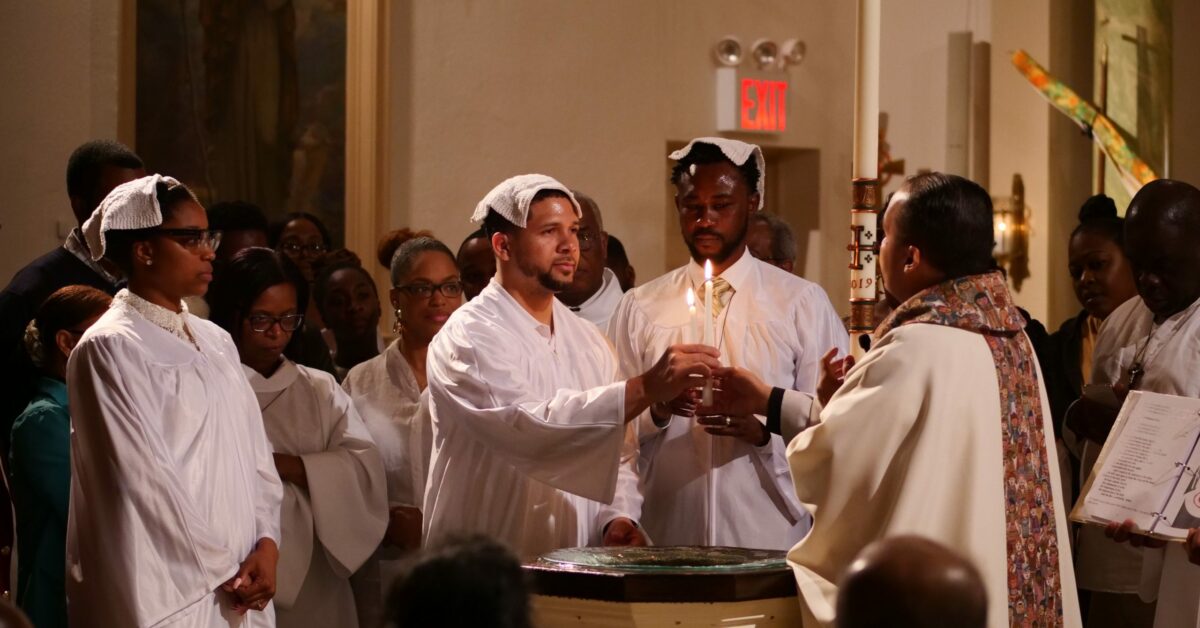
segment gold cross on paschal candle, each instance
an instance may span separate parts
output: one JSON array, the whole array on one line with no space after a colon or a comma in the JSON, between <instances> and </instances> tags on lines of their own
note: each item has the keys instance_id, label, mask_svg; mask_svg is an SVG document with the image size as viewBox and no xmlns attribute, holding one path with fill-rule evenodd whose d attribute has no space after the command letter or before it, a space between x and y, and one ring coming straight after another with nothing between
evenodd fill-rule
<instances>
[{"instance_id":1,"label":"gold cross on paschal candle","mask_svg":"<svg viewBox=\"0 0 1200 628\"><path fill-rule=\"evenodd\" d=\"M872 240L874 235L872 231L865 231L866 227L862 225L851 225L850 228L853 234L852 242L847 246L847 250L852 253L852 259L849 268L853 270L863 270L863 263L862 252L866 252L866 262L870 263L873 259L872 255L875 250L875 245L864 245L863 242L864 235L868 241Z\"/></svg>"}]
</instances>

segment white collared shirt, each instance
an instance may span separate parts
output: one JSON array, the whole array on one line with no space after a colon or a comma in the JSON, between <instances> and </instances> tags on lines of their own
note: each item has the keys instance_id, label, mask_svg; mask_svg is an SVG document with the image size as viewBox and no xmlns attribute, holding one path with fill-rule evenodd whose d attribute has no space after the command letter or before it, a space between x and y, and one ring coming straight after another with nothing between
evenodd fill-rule
<instances>
[{"instance_id":1,"label":"white collared shirt","mask_svg":"<svg viewBox=\"0 0 1200 628\"><path fill-rule=\"evenodd\" d=\"M775 436L762 448L732 438L711 436L691 418L675 417L663 428L656 426L647 411L635 423L641 450L639 465L644 500L642 525L657 545L717 545L788 549L808 531L810 518L795 496L785 454L786 443ZM740 259L720 275L735 289L715 322L722 363L750 369L769 385L813 393L818 381L821 357L832 347L848 352L849 336L824 291L818 285L756 259L744 250ZM690 322L684 295L689 287L702 293L703 269L694 261L625 294L608 328L626 377L648 370L670 346L684 341Z\"/></svg>"}]
</instances>

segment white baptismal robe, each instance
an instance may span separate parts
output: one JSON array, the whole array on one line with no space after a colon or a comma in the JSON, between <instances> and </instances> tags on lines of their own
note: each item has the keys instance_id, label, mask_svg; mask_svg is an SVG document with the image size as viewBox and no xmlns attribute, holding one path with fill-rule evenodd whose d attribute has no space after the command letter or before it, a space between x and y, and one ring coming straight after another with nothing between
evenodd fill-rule
<instances>
[{"instance_id":1,"label":"white baptismal robe","mask_svg":"<svg viewBox=\"0 0 1200 628\"><path fill-rule=\"evenodd\" d=\"M1154 325L1154 316L1140 297L1134 297L1118 307L1103 323L1093 354L1093 383L1127 382L1130 369L1139 358L1144 371L1137 389L1200 399L1200 300L1158 325ZM1147 600L1158 599L1154 628L1195 628L1200 626L1200 566L1191 564L1176 543L1158 550L1145 550L1141 578L1141 596ZM1102 532L1094 531L1093 536L1103 542Z\"/></svg>"},{"instance_id":2,"label":"white baptismal robe","mask_svg":"<svg viewBox=\"0 0 1200 628\"><path fill-rule=\"evenodd\" d=\"M351 401L329 373L300 366L286 359L268 379L245 365L245 373L258 398L268 439L276 452L301 457L308 484L307 490L285 481L281 518L281 542L275 601L279 626L339 626L358 627L356 605L349 578L377 548L388 523L385 476L379 453Z\"/></svg>"},{"instance_id":3,"label":"white baptismal robe","mask_svg":"<svg viewBox=\"0 0 1200 628\"><path fill-rule=\"evenodd\" d=\"M432 441L427 392L423 392L397 341L390 345L379 355L352 368L341 384L353 401L382 457L387 482L387 499L389 508L405 506L421 508ZM351 580L359 605L360 617L367 626L381 622L386 597L394 581L403 571L403 560L408 553L389 545L382 545Z\"/></svg>"},{"instance_id":4,"label":"white baptismal robe","mask_svg":"<svg viewBox=\"0 0 1200 628\"><path fill-rule=\"evenodd\" d=\"M964 556L980 570L988 598L988 627L997 628L1009 625L1004 446L997 373L992 354L982 335L959 329L929 324L911 324L889 331L847 375L844 384L825 408L803 395L788 394L784 412L791 422L805 423L811 412L819 412L821 423L801 433L791 442L787 452L800 499L813 514L813 530L788 553L802 597L805 626L829 626L834 621L838 580L861 549L875 540L911 533L931 538ZM1066 515L1058 473L1050 473L1058 547L1065 627L1080 626ZM1051 414L1038 370L1045 435L1052 435ZM1056 450L1051 439L1045 445L1047 469L1057 469Z\"/></svg>"},{"instance_id":5,"label":"white baptismal robe","mask_svg":"<svg viewBox=\"0 0 1200 628\"><path fill-rule=\"evenodd\" d=\"M641 503L633 467L635 452L628 448L624 418L625 383L617 379L617 365L609 344L594 325L575 316L561 303L553 299L553 329L537 321L494 279L478 296L455 312L430 345L427 366L434 442L425 500L425 543L432 544L454 533L485 533L506 543L524 558L554 549L588 544L584 532L621 515L638 521ZM572 495L608 504L591 527L580 524L580 504Z\"/></svg>"},{"instance_id":6,"label":"white baptismal robe","mask_svg":"<svg viewBox=\"0 0 1200 628\"><path fill-rule=\"evenodd\" d=\"M795 497L785 455L786 442L774 436L761 448L735 438L710 436L693 418L673 417L664 429L656 426L648 411L637 420L635 428L641 449L639 468L645 500L642 524L656 545L710 545L789 549L809 528L809 517ZM758 260L744 251L740 259L721 274L735 290L715 323L723 364L747 368L772 386L808 392L815 391L822 355L836 346L844 355L848 350L848 334L823 290L818 285ZM615 344L625 377L648 370L669 346L688 340L689 314L685 299L687 287L702 293L703 269L694 261L626 294L611 322L608 334ZM701 337L693 332L689 341L698 342Z\"/></svg>"},{"instance_id":7,"label":"white baptismal robe","mask_svg":"<svg viewBox=\"0 0 1200 628\"><path fill-rule=\"evenodd\" d=\"M602 332L607 330L611 318L622 298L624 293L621 288L618 278L611 269L605 268L603 274L603 281L599 290L576 308L570 308L575 314L595 324Z\"/></svg>"},{"instance_id":8,"label":"white baptismal robe","mask_svg":"<svg viewBox=\"0 0 1200 628\"><path fill-rule=\"evenodd\" d=\"M432 438L427 401L412 370L401 351L398 339L390 345L379 355L352 368L341 385L350 396L381 454L387 476L389 506L422 506Z\"/></svg>"},{"instance_id":9,"label":"white baptismal robe","mask_svg":"<svg viewBox=\"0 0 1200 628\"><path fill-rule=\"evenodd\" d=\"M211 323L182 314L196 345L155 325L119 295L109 310L86 332L68 362L68 384L73 427L71 493L67 548L69 613L72 626L274 626L273 604L264 612L251 611L242 617L232 610L233 597L217 588L233 576L261 537L278 541L281 489L255 396L242 373L237 351L228 334ZM142 308L158 308L142 301Z\"/></svg>"}]
</instances>

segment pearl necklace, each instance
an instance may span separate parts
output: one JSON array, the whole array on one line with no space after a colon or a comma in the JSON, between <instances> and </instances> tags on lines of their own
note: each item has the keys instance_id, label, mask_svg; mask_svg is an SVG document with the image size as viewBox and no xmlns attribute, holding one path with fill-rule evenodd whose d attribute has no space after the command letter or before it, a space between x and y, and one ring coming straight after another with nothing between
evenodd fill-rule
<instances>
[{"instance_id":1,"label":"pearl necklace","mask_svg":"<svg viewBox=\"0 0 1200 628\"><path fill-rule=\"evenodd\" d=\"M185 303L181 302L181 312L177 313L147 300L131 292L127 289L123 289L114 296L114 302L124 305L135 311L149 322L188 343L199 351L199 347L186 323L187 307Z\"/></svg>"}]
</instances>

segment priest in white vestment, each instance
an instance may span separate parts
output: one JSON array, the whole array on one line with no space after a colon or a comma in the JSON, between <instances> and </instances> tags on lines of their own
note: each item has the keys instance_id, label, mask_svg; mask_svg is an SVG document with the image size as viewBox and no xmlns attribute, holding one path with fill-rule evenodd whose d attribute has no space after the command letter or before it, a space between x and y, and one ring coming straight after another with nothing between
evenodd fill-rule
<instances>
[{"instance_id":1,"label":"priest in white vestment","mask_svg":"<svg viewBox=\"0 0 1200 628\"><path fill-rule=\"evenodd\" d=\"M711 259L715 267L715 343L725 364L748 369L776 387L814 392L821 358L829 349L848 350L848 334L824 291L813 283L754 258L747 251L745 240L751 216L762 208L765 168L759 147L723 138L700 138L670 156L678 162L673 175L681 230L693 257L688 264L626 293L608 330L627 376L645 370L673 343L702 340L685 302L689 287L700 297L699 318L703 318L704 262ZM693 419L694 409L682 399L673 405L659 404L635 423L641 450L639 469L643 482L643 523L656 545L709 545L788 549L808 531L809 517L795 497L785 455L786 441L768 434L763 441L716 437Z\"/></svg>"},{"instance_id":2,"label":"priest in white vestment","mask_svg":"<svg viewBox=\"0 0 1200 628\"><path fill-rule=\"evenodd\" d=\"M988 593L988 626L1080 626L1067 526L1048 402L1032 347L1022 329L1025 324L999 272L991 272L992 224L991 199L980 186L958 177L931 173L910 179L893 198L885 216L880 258L887 294L899 307L877 328L871 350L846 373L844 381L825 405L810 396L781 390L769 394L759 382L751 409L764 409L787 433L803 429L787 448L798 497L813 514L813 530L788 553L799 587L805 626L834 626L839 580L861 549L878 539L905 534L923 535L947 546L977 565ZM745 389L743 376L730 377L728 396Z\"/></svg>"},{"instance_id":3,"label":"priest in white vestment","mask_svg":"<svg viewBox=\"0 0 1200 628\"><path fill-rule=\"evenodd\" d=\"M483 221L497 259L498 274L478 296L453 314L430 346L427 365L434 443L425 498L425 545L434 544L455 533L483 533L499 539L524 557L587 543L576 496L607 504L595 522L618 542L630 543L644 540L637 526L641 506L625 424L655 401L673 398L689 384L690 375L707 373L718 364L711 348L692 346L671 348L650 371L621 382L610 346L594 325L575 316L553 295L570 284L579 254L579 206L565 186L545 175L523 175L503 181L480 202L472 220Z\"/></svg>"},{"instance_id":4,"label":"priest in white vestment","mask_svg":"<svg viewBox=\"0 0 1200 628\"><path fill-rule=\"evenodd\" d=\"M1145 185L1132 200L1126 217L1125 246L1140 295L1122 304L1103 322L1093 355L1093 384L1112 384L1120 396L1131 389L1200 399L1200 285L1200 248L1195 245L1200 236L1200 189L1179 181L1161 180ZM1175 543L1156 549L1145 549L1141 573L1120 574L1140 582L1140 594L1145 601L1157 600L1154 628L1195 628L1200 625L1200 566L1189 563L1187 554ZM1100 444L1093 441L1087 445L1095 450Z\"/></svg>"},{"instance_id":5,"label":"priest in white vestment","mask_svg":"<svg viewBox=\"0 0 1200 628\"><path fill-rule=\"evenodd\" d=\"M155 175L117 186L83 227L93 256L105 256L123 269L130 286L116 295L111 309L83 335L68 364L68 386L73 424L71 494L67 547L68 610L72 626L274 626L273 596L282 489L255 396L242 374L237 351L229 335L212 323L188 315L181 299L206 292L220 233L208 231L204 210L186 188L168 177Z\"/></svg>"}]
</instances>

